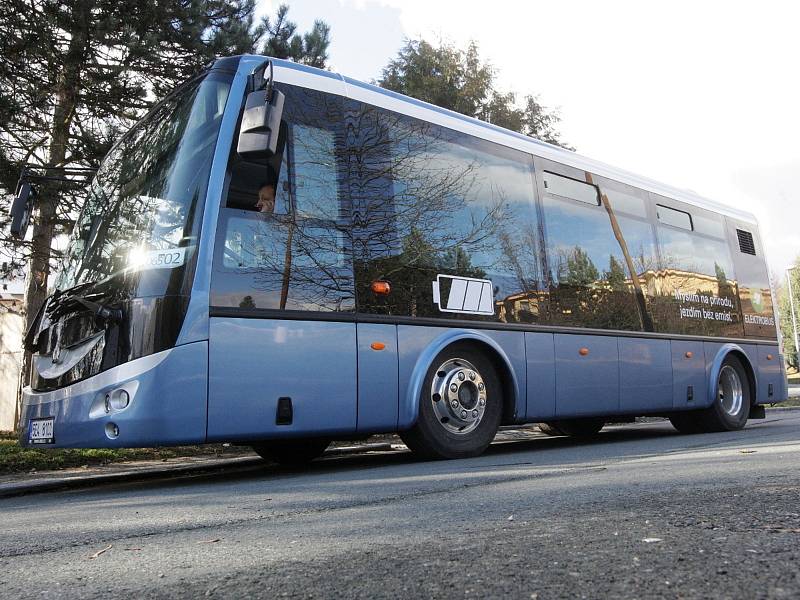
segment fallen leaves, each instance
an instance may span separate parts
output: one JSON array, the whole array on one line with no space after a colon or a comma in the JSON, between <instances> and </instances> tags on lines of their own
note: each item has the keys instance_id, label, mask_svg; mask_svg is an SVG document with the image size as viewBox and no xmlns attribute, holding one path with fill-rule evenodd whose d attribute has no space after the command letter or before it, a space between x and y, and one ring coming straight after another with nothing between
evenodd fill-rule
<instances>
[{"instance_id":1,"label":"fallen leaves","mask_svg":"<svg viewBox=\"0 0 800 600\"><path fill-rule=\"evenodd\" d=\"M777 533L800 533L800 528L793 528L777 525L766 525L761 528L770 532Z\"/></svg>"},{"instance_id":2,"label":"fallen leaves","mask_svg":"<svg viewBox=\"0 0 800 600\"><path fill-rule=\"evenodd\" d=\"M98 558L101 555L110 550L113 546L114 545L110 544L108 546L96 552L87 558L91 559L90 560Z\"/></svg>"}]
</instances>

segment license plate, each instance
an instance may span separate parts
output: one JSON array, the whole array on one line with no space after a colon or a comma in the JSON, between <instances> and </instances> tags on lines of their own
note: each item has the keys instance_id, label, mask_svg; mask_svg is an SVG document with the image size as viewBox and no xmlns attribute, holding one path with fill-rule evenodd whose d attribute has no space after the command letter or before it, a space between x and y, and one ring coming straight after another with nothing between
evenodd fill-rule
<instances>
[{"instance_id":1,"label":"license plate","mask_svg":"<svg viewBox=\"0 0 800 600\"><path fill-rule=\"evenodd\" d=\"M45 419L32 419L29 423L29 441L33 444L54 444L54 418L47 418Z\"/></svg>"}]
</instances>

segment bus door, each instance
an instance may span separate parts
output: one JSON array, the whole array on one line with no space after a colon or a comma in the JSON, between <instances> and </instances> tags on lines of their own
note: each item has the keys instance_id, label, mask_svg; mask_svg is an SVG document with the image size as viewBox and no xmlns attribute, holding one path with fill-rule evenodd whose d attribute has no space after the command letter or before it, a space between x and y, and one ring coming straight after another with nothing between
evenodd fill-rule
<instances>
[{"instance_id":1,"label":"bus door","mask_svg":"<svg viewBox=\"0 0 800 600\"><path fill-rule=\"evenodd\" d=\"M209 364L208 441L232 439L252 439L298 435L311 436L354 431L356 426L356 336L354 323L230 317L212 317L210 329Z\"/></svg>"},{"instance_id":2,"label":"bus door","mask_svg":"<svg viewBox=\"0 0 800 600\"><path fill-rule=\"evenodd\" d=\"M208 440L324 435L355 431L357 418L357 347L347 166L340 100L335 96L283 84L286 97L277 154L268 159L254 160L231 153L225 195L217 225L211 281Z\"/></svg>"}]
</instances>

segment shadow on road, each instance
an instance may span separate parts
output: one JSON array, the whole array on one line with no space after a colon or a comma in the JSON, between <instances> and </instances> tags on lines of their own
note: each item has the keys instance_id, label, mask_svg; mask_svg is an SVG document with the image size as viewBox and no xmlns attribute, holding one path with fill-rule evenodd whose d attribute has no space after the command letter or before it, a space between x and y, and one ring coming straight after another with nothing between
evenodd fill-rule
<instances>
[{"instance_id":1,"label":"shadow on road","mask_svg":"<svg viewBox=\"0 0 800 600\"><path fill-rule=\"evenodd\" d=\"M670 443L678 438L682 440L703 438L706 444L734 442L738 433L700 436L680 436L667 422L622 426L611 426L591 438L552 437L540 434L533 426L502 432L482 456L471 459L440 461L424 461L416 458L407 450L403 449L328 457L313 462L303 467L287 467L271 464L217 470L213 472L162 478L139 482L112 483L102 486L106 490L136 488L143 491L160 488L166 485L175 488L198 485L231 485L253 481L275 480L341 473L351 478L354 471L379 469L427 464L440 473L455 473L501 465L491 464L502 458L504 464L533 464L545 467L564 462L585 462L589 460L586 449L591 448L590 457L623 458L642 455L641 446L632 443L628 449L625 443L646 440L662 441L654 451L663 452L687 445Z\"/></svg>"},{"instance_id":2,"label":"shadow on road","mask_svg":"<svg viewBox=\"0 0 800 600\"><path fill-rule=\"evenodd\" d=\"M429 475L442 477L526 465L545 469L568 468L595 463L657 456L675 452L695 451L705 448L719 449L727 445L753 444L793 427L794 419L775 414L769 420L750 423L744 431L691 435L681 435L666 421L606 426L597 436L587 438L552 437L542 434L534 427L505 428L484 454L477 458L445 461L423 461L415 458L408 450L402 449L326 457L302 467L285 467L273 464L223 467L210 472L177 475L123 483L109 483L68 493L130 491L133 487L143 493L168 487L175 492L194 486L232 487L250 482L285 482L290 478L307 485L309 478L355 480L379 478L387 481L404 479L410 470L418 470L421 465Z\"/></svg>"}]
</instances>

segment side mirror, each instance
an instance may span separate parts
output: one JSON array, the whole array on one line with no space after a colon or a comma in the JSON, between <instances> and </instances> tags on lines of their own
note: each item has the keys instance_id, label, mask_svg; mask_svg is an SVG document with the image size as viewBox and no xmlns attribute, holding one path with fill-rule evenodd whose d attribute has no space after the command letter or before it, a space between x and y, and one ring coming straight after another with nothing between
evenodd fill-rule
<instances>
[{"instance_id":1,"label":"side mirror","mask_svg":"<svg viewBox=\"0 0 800 600\"><path fill-rule=\"evenodd\" d=\"M17 189L17 194L13 202L10 213L11 217L11 224L10 231L13 236L19 239L24 238L28 229L33 206L33 200L37 194L28 181L21 180Z\"/></svg>"},{"instance_id":2,"label":"side mirror","mask_svg":"<svg viewBox=\"0 0 800 600\"><path fill-rule=\"evenodd\" d=\"M282 92L273 89L251 91L247 96L241 123L237 148L237 153L245 159L262 158L269 158L276 153L285 96Z\"/></svg>"}]
</instances>

